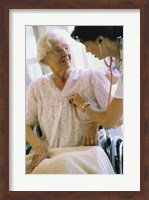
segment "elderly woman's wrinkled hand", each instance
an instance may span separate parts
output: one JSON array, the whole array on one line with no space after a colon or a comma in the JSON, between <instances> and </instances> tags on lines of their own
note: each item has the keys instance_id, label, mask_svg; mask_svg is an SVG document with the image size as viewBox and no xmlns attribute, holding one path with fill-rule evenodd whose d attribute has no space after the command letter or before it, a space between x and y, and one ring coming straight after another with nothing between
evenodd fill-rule
<instances>
[{"instance_id":1,"label":"elderly woman's wrinkled hand","mask_svg":"<svg viewBox=\"0 0 149 200\"><path fill-rule=\"evenodd\" d=\"M82 104L85 102L87 102L77 93L73 94L69 97L70 104L71 103L79 107L80 108L82 108Z\"/></svg>"},{"instance_id":2,"label":"elderly woman's wrinkled hand","mask_svg":"<svg viewBox=\"0 0 149 200\"><path fill-rule=\"evenodd\" d=\"M49 158L49 152L46 148L42 147L43 148L39 148L39 149L35 151L33 156L31 165L30 170L31 171L33 171L35 167L37 167L39 164L40 163L46 158Z\"/></svg>"},{"instance_id":3,"label":"elderly woman's wrinkled hand","mask_svg":"<svg viewBox=\"0 0 149 200\"><path fill-rule=\"evenodd\" d=\"M86 127L83 138L83 145L86 146L97 146L98 144L98 136L97 131L98 133L98 127L96 123L90 123L92 124L88 124Z\"/></svg>"}]
</instances>

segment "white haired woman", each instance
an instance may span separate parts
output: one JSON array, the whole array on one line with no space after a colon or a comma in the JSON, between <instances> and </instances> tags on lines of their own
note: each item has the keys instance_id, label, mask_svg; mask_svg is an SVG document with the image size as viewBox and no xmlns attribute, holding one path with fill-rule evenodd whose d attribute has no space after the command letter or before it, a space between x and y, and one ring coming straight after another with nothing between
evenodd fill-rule
<instances>
[{"instance_id":1,"label":"white haired woman","mask_svg":"<svg viewBox=\"0 0 149 200\"><path fill-rule=\"evenodd\" d=\"M69 97L73 92L78 91L82 94L83 97L89 100L92 104L93 108L98 110L105 109L108 97L108 81L104 75L97 71L95 72L91 70L79 70L71 67L71 63L70 36L63 34L63 31L59 31L58 33L54 32L44 34L38 41L38 61L41 63L49 66L52 72L41 77L31 83L28 89L27 95L26 118L26 140L32 147L32 153L27 155L26 166L26 173L45 174L85 174L89 173L94 174L113 174L114 172L110 162L103 149L99 146L93 146L97 144L97 126L94 124L81 124L76 117L73 105L69 101ZM43 135L43 139L38 138L33 132L33 127L39 123ZM78 112L79 116L84 120L88 120L88 117L81 108ZM91 132L93 134L87 134ZM83 144L88 146L82 146ZM98 81L98 87L97 84L97 79Z\"/></svg>"}]
</instances>

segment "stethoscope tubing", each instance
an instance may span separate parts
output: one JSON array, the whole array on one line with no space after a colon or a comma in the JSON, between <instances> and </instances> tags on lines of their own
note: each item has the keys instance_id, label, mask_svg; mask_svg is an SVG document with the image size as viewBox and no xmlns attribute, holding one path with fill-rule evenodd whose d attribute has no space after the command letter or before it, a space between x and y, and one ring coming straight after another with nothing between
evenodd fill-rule
<instances>
[{"instance_id":1,"label":"stethoscope tubing","mask_svg":"<svg viewBox=\"0 0 149 200\"><path fill-rule=\"evenodd\" d=\"M108 66L106 60L105 62L105 58L104 61L107 67L111 68L110 69L110 83L109 94L106 108L106 111L109 106L111 98L112 86L112 74L113 76L112 71L112 57L110 57L110 65ZM76 105L74 105L74 112L76 117L81 124L88 124L95 123L95 122L91 120L89 121L85 121L81 119L80 118L78 114Z\"/></svg>"}]
</instances>

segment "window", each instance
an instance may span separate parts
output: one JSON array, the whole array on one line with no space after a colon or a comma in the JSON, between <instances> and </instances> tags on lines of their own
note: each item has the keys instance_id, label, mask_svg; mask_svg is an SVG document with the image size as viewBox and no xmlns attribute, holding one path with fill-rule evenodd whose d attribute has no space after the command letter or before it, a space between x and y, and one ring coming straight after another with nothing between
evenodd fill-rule
<instances>
[{"instance_id":1,"label":"window","mask_svg":"<svg viewBox=\"0 0 149 200\"><path fill-rule=\"evenodd\" d=\"M26 90L31 81L39 77L43 74L43 71L41 67L38 63L36 57L37 53L36 44L36 38L34 32L33 26L26 26Z\"/></svg>"},{"instance_id":2,"label":"window","mask_svg":"<svg viewBox=\"0 0 149 200\"><path fill-rule=\"evenodd\" d=\"M52 31L50 30L57 29L63 29L67 31L71 34L74 28L74 26L26 26L26 88L27 88L30 82L35 79L39 77L44 74L49 73L50 71L49 67L44 66L40 66L37 61L36 57L37 53L37 48L36 43L39 37L45 32ZM104 61L99 61L98 59L91 55L91 53L86 53L85 46L79 42L75 42L74 40L74 45L72 49L72 67L81 68L89 68L101 70L105 74L107 70L103 62Z\"/></svg>"}]
</instances>

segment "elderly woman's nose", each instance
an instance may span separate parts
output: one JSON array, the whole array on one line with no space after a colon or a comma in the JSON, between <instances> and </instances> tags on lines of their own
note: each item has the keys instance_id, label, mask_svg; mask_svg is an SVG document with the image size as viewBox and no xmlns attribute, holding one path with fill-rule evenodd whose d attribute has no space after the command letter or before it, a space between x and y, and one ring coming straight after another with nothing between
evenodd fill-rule
<instances>
[{"instance_id":1,"label":"elderly woman's nose","mask_svg":"<svg viewBox=\"0 0 149 200\"><path fill-rule=\"evenodd\" d=\"M62 50L62 55L68 55L69 53L64 47Z\"/></svg>"}]
</instances>

